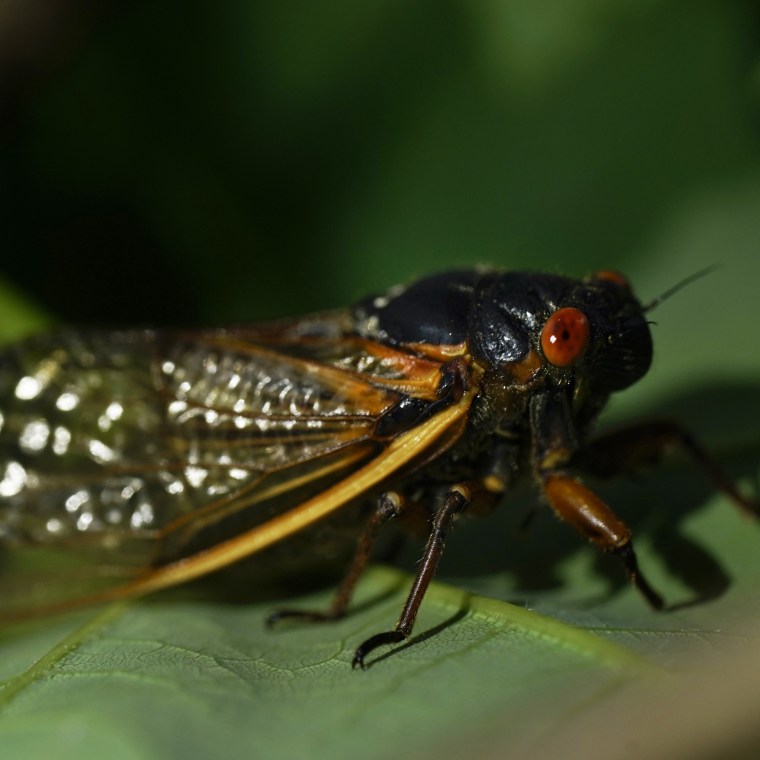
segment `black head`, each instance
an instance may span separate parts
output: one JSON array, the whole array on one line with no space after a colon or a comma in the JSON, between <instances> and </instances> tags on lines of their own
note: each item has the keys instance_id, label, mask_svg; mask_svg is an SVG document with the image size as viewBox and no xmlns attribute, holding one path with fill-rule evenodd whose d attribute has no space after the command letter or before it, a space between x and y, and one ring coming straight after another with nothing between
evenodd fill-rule
<instances>
[{"instance_id":1,"label":"black head","mask_svg":"<svg viewBox=\"0 0 760 760\"><path fill-rule=\"evenodd\" d=\"M631 386L646 373L652 362L652 344L650 331L641 305L622 276L613 272L602 272L583 280L529 272L495 272L483 276L478 283L470 321L470 338L473 354L490 369L497 371L505 365L526 361L529 356L539 357L543 375L562 385L574 385L580 382L590 390L605 394Z\"/></svg>"},{"instance_id":2,"label":"black head","mask_svg":"<svg viewBox=\"0 0 760 760\"><path fill-rule=\"evenodd\" d=\"M367 337L392 344L464 345L483 368L498 373L525 360L539 358L543 375L561 385L568 386L583 378L583 386L601 395L628 387L643 376L651 365L652 353L651 337L642 307L621 275L611 272L602 272L584 280L533 272L463 270L436 274L403 287L394 288L383 295L364 299L353 307L356 329Z\"/></svg>"}]
</instances>

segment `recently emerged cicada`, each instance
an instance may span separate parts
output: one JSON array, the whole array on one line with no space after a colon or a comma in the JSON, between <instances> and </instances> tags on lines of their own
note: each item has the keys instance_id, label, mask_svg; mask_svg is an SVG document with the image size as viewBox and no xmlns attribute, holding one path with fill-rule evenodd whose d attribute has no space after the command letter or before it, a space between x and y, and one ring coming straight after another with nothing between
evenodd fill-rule
<instances>
[{"instance_id":1,"label":"recently emerged cicada","mask_svg":"<svg viewBox=\"0 0 760 760\"><path fill-rule=\"evenodd\" d=\"M656 609L664 602L639 571L629 528L579 477L584 472L606 476L630 470L673 444L683 447L726 494L749 513L757 512L693 439L674 424L655 422L589 442L590 428L611 394L637 382L651 366L652 344L644 309L620 274L604 271L583 280L539 273L473 270L443 273L359 302L351 309L259 326L201 331L56 332L32 338L6 350L0 359L0 549L64 555L68 566L51 577L33 566L5 584L2 613L11 616L29 606L49 611L151 591L192 579L258 553L264 566L297 572L295 558L346 554L348 571L331 608L323 613L286 610L273 614L320 620L343 616L381 524L398 515L414 513L428 521L429 536L415 581L395 629L375 635L357 648L353 663L361 666L373 648L407 638L441 555L447 530L455 516L474 504L493 505L523 475L533 478L542 500L595 545L618 556L631 581Z\"/></svg>"}]
</instances>

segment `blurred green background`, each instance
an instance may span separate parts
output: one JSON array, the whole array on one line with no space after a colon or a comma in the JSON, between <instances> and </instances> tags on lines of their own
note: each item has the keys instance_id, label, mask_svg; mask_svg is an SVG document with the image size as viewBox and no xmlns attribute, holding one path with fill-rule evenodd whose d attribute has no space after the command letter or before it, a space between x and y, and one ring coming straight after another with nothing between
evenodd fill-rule
<instances>
[{"instance_id":1,"label":"blurred green background","mask_svg":"<svg viewBox=\"0 0 760 760\"><path fill-rule=\"evenodd\" d=\"M468 3L335 0L331 2L84 2L9 0L0 16L0 278L59 320L98 324L223 322L253 320L346 304L360 295L435 269L479 263L580 273L614 267L640 277L650 298L705 262L699 257L662 269L659 244L683 209L706 198L734 207L737 198L760 212L760 11L756 3L718 0L475 0ZM708 263L730 260L733 253L720 242L702 253ZM753 226L740 241L756 250L760 227ZM731 276L743 279L740 259Z\"/></svg>"},{"instance_id":2,"label":"blurred green background","mask_svg":"<svg viewBox=\"0 0 760 760\"><path fill-rule=\"evenodd\" d=\"M548 0L252 2L0 0L0 339L31 329L43 319L90 324L201 324L256 320L333 307L432 270L482 263L581 274L604 267L626 271L645 302L707 264L722 266L654 311L656 362L647 380L619 397L611 416L672 413L700 433L744 487L757 484L760 419L760 5L748 0ZM376 631L380 618L372 605L343 621L340 636L325 628L291 631L289 637L260 635L264 609L238 610L191 599L188 610L158 603L134 606L107 636L96 626L34 671L20 698L0 694L0 732L5 755L87 757L77 737L125 737L119 757L146 757L147 747L186 747L190 758L230 745L247 755L252 736L266 747L306 747L301 756L403 756L418 746L444 757L453 734L493 736L492 757L530 736L523 716L545 722L566 756L591 757L648 745L641 732L664 727L625 705L613 719L598 713L611 695L604 680L596 698L553 699L562 692L542 668L559 660L559 682L577 688L573 669L561 670L572 653L561 636L535 655L529 635L504 637L498 656L474 647L477 668L464 655L468 619L399 652L361 679L348 668L352 643ZM528 599L530 607L596 633L616 624L624 645L650 654L689 644L689 631L709 650L718 639L755 645L758 628L736 624L758 608L757 526L746 526L694 471L683 469L612 490L610 500L636 528L644 565L673 600L713 583L716 599L657 620L616 580L604 596L594 554L545 514L526 547L491 521L469 545L464 528L450 543L441 576L496 599ZM2 641L5 670L24 674L61 636L42 628L37 638ZM686 727L674 739L701 737L689 698L714 692L719 679L712 677L667 704L668 734L678 706ZM739 735L729 720L758 702L740 692L709 713L724 729L720 758ZM584 714L594 718L583 739L598 743L597 754L571 751L567 731ZM229 652L242 662L277 664L270 672L226 679ZM423 609L422 635L446 617L432 590ZM188 664L169 646L157 646L155 662L139 648L154 641L184 643ZM691 745L660 757L714 757ZM745 722L757 756L757 722L754 713ZM599 742L600 726L630 743ZM481 537L489 529L496 549L489 556ZM735 691L735 673L727 670L727 694ZM502 509L516 523L523 512ZM742 671L759 681L740 655Z\"/></svg>"}]
</instances>

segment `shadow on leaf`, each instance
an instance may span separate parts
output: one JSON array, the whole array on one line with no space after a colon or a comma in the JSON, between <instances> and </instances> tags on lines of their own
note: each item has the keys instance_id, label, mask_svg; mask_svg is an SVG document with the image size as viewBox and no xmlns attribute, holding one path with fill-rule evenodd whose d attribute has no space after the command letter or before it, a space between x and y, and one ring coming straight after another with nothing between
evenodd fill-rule
<instances>
[{"instance_id":1,"label":"shadow on leaf","mask_svg":"<svg viewBox=\"0 0 760 760\"><path fill-rule=\"evenodd\" d=\"M681 529L686 518L698 510L716 494L713 483L680 454L674 453L655 467L634 478L619 478L612 481L586 480L632 528L637 539L645 538L665 564L668 573L693 593L685 600L668 600L668 610L713 600L725 593L732 583L721 560ZM512 575L521 594L559 589L564 584L558 568L578 551L590 551L574 532L554 518L549 509L537 508L538 498L533 490L523 487L508 495L486 525L473 525L453 533L448 541L444 572L463 577L505 572ZM760 455L760 390L753 384L737 382L706 386L668 398L641 415L642 419L673 418L697 435L732 479L753 482L755 499L759 498L756 485ZM605 579L611 596L626 588L629 582L613 556L598 553L593 571ZM536 513L525 530L522 523L535 509ZM726 510L734 506L726 499Z\"/></svg>"}]
</instances>

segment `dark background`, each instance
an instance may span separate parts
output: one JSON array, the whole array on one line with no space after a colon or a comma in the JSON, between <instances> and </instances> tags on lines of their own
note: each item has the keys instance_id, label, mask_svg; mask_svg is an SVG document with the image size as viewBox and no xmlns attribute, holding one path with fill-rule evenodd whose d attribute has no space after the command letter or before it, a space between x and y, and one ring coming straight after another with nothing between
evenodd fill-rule
<instances>
[{"instance_id":1,"label":"dark background","mask_svg":"<svg viewBox=\"0 0 760 760\"><path fill-rule=\"evenodd\" d=\"M584 0L551 3L487 0L469 3L336 0L332 2L94 2L12 0L0 20L0 277L13 292L25 295L57 320L106 324L246 321L346 304L360 295L435 269L479 263L583 273L599 267L653 273L659 265L656 240L676 210L696 194L729 192L738 183L760 177L760 14L755 3L699 0L632 2ZM729 254L716 249L713 261Z\"/></svg>"}]
</instances>

